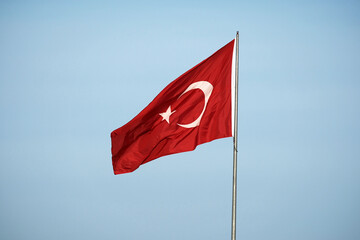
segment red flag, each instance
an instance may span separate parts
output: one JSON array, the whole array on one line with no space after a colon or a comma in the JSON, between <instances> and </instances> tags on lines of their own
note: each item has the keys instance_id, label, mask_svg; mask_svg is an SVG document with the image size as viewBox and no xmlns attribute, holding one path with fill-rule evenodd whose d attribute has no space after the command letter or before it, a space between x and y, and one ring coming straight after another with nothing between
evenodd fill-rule
<instances>
[{"instance_id":1,"label":"red flag","mask_svg":"<svg viewBox=\"0 0 360 240\"><path fill-rule=\"evenodd\" d=\"M232 136L232 74L233 56L235 40L231 40L228 44L172 82L156 96L152 102L134 118L125 125L111 132L112 148L112 158L114 173L118 174L131 172L137 169L140 165L165 155L194 150L197 145L221 138Z\"/></svg>"}]
</instances>

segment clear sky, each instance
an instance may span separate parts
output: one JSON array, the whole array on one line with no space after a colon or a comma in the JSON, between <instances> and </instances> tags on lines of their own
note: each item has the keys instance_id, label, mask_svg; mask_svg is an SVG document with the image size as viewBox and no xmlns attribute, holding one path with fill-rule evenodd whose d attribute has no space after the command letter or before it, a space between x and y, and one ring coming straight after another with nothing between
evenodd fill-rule
<instances>
[{"instance_id":1,"label":"clear sky","mask_svg":"<svg viewBox=\"0 0 360 240\"><path fill-rule=\"evenodd\" d=\"M195 151L163 157L144 165L133 173L114 176L111 163L110 132L128 122L139 112L171 81L233 39L237 29L240 33L239 144L237 232L239 240L360 240L360 1L313 1L76 1L0 1L0 239L19 240L79 239L166 240L230 239L232 166L232 138L221 139L199 146Z\"/></svg>"}]
</instances>

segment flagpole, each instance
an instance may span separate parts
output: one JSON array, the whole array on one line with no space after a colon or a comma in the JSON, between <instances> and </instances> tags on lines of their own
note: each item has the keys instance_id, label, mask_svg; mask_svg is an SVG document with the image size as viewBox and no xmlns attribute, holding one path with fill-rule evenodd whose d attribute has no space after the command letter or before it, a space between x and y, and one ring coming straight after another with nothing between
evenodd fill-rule
<instances>
[{"instance_id":1,"label":"flagpole","mask_svg":"<svg viewBox=\"0 0 360 240\"><path fill-rule=\"evenodd\" d=\"M237 186L237 145L238 139L237 141L238 133L238 88L239 56L239 33L237 30L235 44L236 48L235 69L235 93L234 120L233 118L234 123L233 150L233 179L232 200L232 223L231 236L231 240L236 240L236 208Z\"/></svg>"}]
</instances>

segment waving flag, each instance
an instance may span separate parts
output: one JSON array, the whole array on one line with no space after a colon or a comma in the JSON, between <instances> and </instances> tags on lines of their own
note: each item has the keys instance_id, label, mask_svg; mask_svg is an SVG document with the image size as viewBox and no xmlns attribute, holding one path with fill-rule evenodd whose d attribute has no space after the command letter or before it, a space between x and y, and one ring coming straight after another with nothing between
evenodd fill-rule
<instances>
[{"instance_id":1,"label":"waving flag","mask_svg":"<svg viewBox=\"0 0 360 240\"><path fill-rule=\"evenodd\" d=\"M233 124L232 120L233 110L233 83L235 51L235 41L233 40L209 57L179 77L162 90L149 105L127 124L111 132L113 169L115 174L120 174L134 171L142 164L166 155L194 150L197 145L221 138L233 136Z\"/></svg>"}]
</instances>

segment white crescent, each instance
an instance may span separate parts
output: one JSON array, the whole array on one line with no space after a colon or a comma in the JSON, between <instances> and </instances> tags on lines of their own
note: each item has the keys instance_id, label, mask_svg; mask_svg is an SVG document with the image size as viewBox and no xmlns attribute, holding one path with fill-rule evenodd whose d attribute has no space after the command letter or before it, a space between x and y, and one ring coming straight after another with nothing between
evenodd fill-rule
<instances>
[{"instance_id":1,"label":"white crescent","mask_svg":"<svg viewBox=\"0 0 360 240\"><path fill-rule=\"evenodd\" d=\"M204 93L205 97L205 103L203 109L201 113L197 119L191 123L187 124L176 124L178 125L185 128L193 128L199 126L200 122L201 119L205 111L207 104L212 92L213 88L212 84L206 81L200 81L198 82L192 83L179 97L179 98L183 95L191 90L198 89L202 91Z\"/></svg>"}]
</instances>

